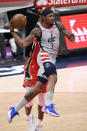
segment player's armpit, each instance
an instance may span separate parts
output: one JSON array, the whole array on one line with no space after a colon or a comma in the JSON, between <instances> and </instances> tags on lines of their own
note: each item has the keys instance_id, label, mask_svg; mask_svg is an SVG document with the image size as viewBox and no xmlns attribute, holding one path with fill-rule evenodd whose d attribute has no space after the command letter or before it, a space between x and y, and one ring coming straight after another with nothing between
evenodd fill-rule
<instances>
[{"instance_id":1,"label":"player's armpit","mask_svg":"<svg viewBox=\"0 0 87 131\"><path fill-rule=\"evenodd\" d=\"M61 54L61 48L59 44L59 48L57 53L58 55Z\"/></svg>"},{"instance_id":2,"label":"player's armpit","mask_svg":"<svg viewBox=\"0 0 87 131\"><path fill-rule=\"evenodd\" d=\"M59 30L63 32L65 36L66 35L68 38L70 35L70 33L61 22L57 22L59 29Z\"/></svg>"}]
</instances>

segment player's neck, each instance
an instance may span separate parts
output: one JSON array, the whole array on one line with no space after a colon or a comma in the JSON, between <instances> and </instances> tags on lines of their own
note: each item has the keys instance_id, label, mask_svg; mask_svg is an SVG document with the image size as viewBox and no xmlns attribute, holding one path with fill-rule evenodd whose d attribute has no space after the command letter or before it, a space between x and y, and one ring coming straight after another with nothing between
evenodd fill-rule
<instances>
[{"instance_id":1,"label":"player's neck","mask_svg":"<svg viewBox=\"0 0 87 131\"><path fill-rule=\"evenodd\" d=\"M42 26L46 28L50 28L54 25L53 24L49 24L45 22L41 22L41 24L44 25Z\"/></svg>"}]
</instances>

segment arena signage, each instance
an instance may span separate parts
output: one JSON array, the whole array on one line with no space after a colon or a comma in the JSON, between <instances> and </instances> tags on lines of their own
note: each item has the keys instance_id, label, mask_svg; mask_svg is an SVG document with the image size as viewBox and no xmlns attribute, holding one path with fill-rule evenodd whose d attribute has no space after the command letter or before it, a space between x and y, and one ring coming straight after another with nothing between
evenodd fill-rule
<instances>
[{"instance_id":1,"label":"arena signage","mask_svg":"<svg viewBox=\"0 0 87 131\"><path fill-rule=\"evenodd\" d=\"M30 7L40 8L43 7L56 7L71 6L86 5L87 5L87 0L0 0L0 12L12 10L23 8Z\"/></svg>"},{"instance_id":2,"label":"arena signage","mask_svg":"<svg viewBox=\"0 0 87 131\"><path fill-rule=\"evenodd\" d=\"M87 5L87 0L36 0L35 3L35 7L55 7L68 6L72 6L83 5Z\"/></svg>"},{"instance_id":3,"label":"arena signage","mask_svg":"<svg viewBox=\"0 0 87 131\"><path fill-rule=\"evenodd\" d=\"M0 0L0 2L3 2L1 3L6 2L24 2L33 1L31 0Z\"/></svg>"},{"instance_id":4,"label":"arena signage","mask_svg":"<svg viewBox=\"0 0 87 131\"><path fill-rule=\"evenodd\" d=\"M85 14L79 14L64 16L59 17L61 18L61 22L65 25L66 29L73 33L74 35L75 33L75 42L70 42L65 36L65 38L67 49L71 50L72 49L87 48L87 13L83 13Z\"/></svg>"}]
</instances>

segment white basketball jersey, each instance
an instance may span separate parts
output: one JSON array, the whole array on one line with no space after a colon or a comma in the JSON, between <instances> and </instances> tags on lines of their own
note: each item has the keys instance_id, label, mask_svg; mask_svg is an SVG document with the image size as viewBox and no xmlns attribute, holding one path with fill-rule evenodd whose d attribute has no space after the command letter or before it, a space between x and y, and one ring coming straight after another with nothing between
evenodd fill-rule
<instances>
[{"instance_id":1,"label":"white basketball jersey","mask_svg":"<svg viewBox=\"0 0 87 131\"><path fill-rule=\"evenodd\" d=\"M46 51L50 57L53 57L53 59L56 59L56 56L58 52L59 46L59 30L57 26L56 25L55 23L51 28L48 28L48 29L42 26L41 23L41 22L36 23L38 24L41 30L41 37L39 43L41 52L42 51Z\"/></svg>"}]
</instances>

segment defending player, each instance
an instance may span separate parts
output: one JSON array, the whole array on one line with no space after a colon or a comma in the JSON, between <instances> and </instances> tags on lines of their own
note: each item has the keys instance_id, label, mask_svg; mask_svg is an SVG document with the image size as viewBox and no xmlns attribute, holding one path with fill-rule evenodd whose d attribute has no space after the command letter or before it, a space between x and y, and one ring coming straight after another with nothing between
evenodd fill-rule
<instances>
[{"instance_id":1,"label":"defending player","mask_svg":"<svg viewBox=\"0 0 87 131\"><path fill-rule=\"evenodd\" d=\"M26 88L26 92L28 91L35 86L37 79L37 75L39 67L37 63L37 55L39 51L39 46L36 40L34 40L33 43L31 53L30 51L29 57L24 66L24 70L25 76L24 80L23 87ZM33 101L32 99L25 107L26 118L29 128L30 131L35 131L36 128L37 130L38 131L42 131L42 125L44 114L41 110L44 104L45 104L45 100L46 86L48 84L46 84L43 91L38 95L38 118L37 123L34 127L33 120L33 114L32 116L31 112Z\"/></svg>"}]
</instances>

